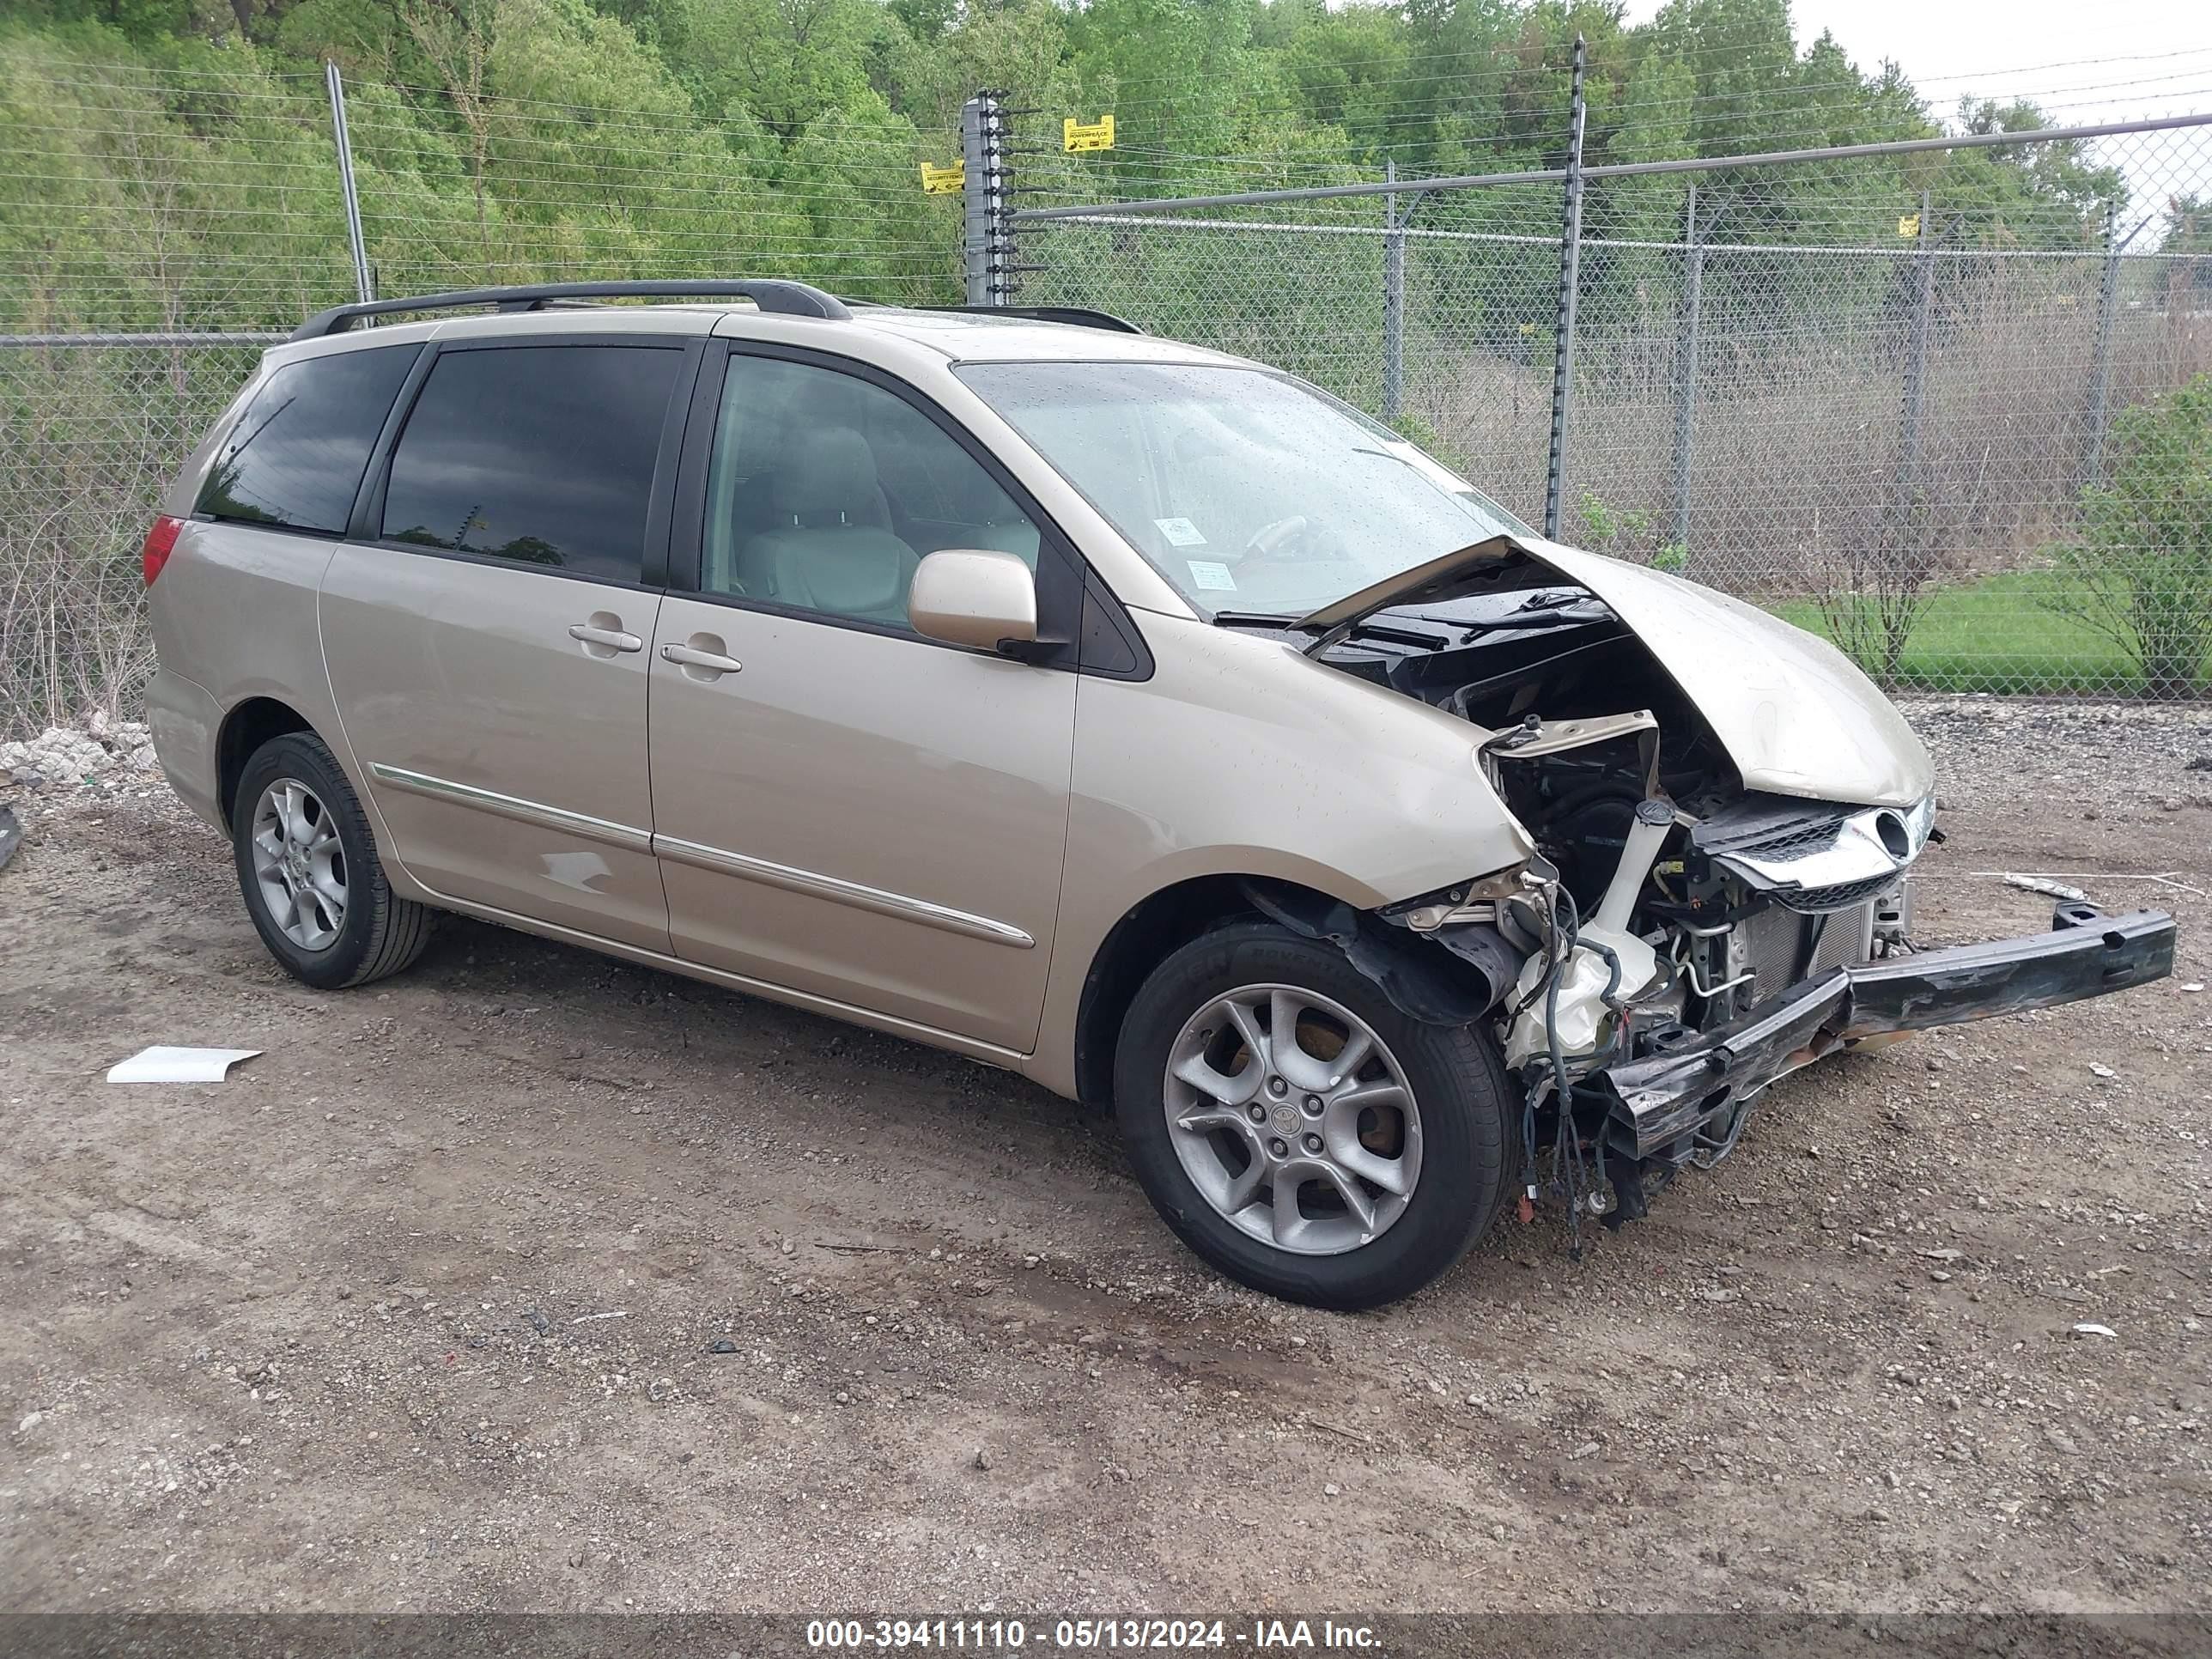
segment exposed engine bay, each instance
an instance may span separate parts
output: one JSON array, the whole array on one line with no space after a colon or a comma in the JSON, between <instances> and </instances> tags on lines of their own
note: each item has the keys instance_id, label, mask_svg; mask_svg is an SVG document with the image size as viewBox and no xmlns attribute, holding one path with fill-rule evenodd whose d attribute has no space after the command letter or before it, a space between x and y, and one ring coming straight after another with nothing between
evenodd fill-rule
<instances>
[{"instance_id":1,"label":"exposed engine bay","mask_svg":"<svg viewBox=\"0 0 2212 1659\"><path fill-rule=\"evenodd\" d=\"M1386 920L1446 946L1484 976L1506 1066L1525 1092L1526 1201L1549 1191L1580 1214L1640 1214L1647 1182L1732 1151L1758 1088L1729 1091L1657 1152L1620 1132L1616 1097L1583 1082L1603 1068L1671 1053L1825 970L1911 951L1909 866L1933 833L1934 796L1900 809L1748 791L1721 739L1650 650L1602 599L1543 563L1518 554L1487 563L1449 596L1388 607L1324 635L1313 650L1323 661L1468 720L1478 731L1477 763L1537 848L1525 866L1385 913ZM1550 1146L1550 1174L1538 1174L1537 1150Z\"/></svg>"},{"instance_id":2,"label":"exposed engine bay","mask_svg":"<svg viewBox=\"0 0 2212 1659\"><path fill-rule=\"evenodd\" d=\"M1840 1048L2116 992L2172 971L2175 925L2162 911L2113 915L2062 900L2048 933L1923 950L1913 945L1910 869L1936 831L1932 772L1917 736L1873 684L1832 647L1738 601L1644 568L1532 539L1498 536L1297 618L1218 613L1218 624L1285 631L1310 657L1469 723L1472 758L1531 849L1519 863L1371 913L1277 884L1246 883L1251 903L1284 926L1334 945L1408 1016L1437 1023L1489 1025L1520 1098L1522 1218L1541 1198L1564 1202L1577 1240L1586 1215L1619 1224L1686 1167L1709 1167L1735 1148L1757 1097L1783 1075Z\"/></svg>"}]
</instances>

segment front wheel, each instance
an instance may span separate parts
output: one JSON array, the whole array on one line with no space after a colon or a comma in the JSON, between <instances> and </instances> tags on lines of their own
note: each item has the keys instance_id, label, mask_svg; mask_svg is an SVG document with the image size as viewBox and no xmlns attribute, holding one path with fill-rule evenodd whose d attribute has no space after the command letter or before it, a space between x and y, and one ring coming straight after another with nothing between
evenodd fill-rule
<instances>
[{"instance_id":1,"label":"front wheel","mask_svg":"<svg viewBox=\"0 0 2212 1659\"><path fill-rule=\"evenodd\" d=\"M1492 1042L1472 1028L1430 1025L1405 1014L1333 946L1256 920L1206 933L1166 958L1141 988L1123 1024L1115 1059L1116 1109L1139 1179L1160 1215L1203 1258L1242 1284L1291 1300L1335 1309L1372 1308L1407 1296L1457 1262L1489 1224L1508 1188L1520 1121Z\"/></svg>"}]
</instances>

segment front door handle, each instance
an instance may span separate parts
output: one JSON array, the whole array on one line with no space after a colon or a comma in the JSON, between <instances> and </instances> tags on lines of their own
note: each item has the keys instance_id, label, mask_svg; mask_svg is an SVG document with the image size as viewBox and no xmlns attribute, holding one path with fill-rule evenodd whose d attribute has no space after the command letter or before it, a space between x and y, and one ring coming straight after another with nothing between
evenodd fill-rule
<instances>
[{"instance_id":1,"label":"front door handle","mask_svg":"<svg viewBox=\"0 0 2212 1659\"><path fill-rule=\"evenodd\" d=\"M741 670L742 663L721 652L722 641L717 636L695 634L694 641L709 641L714 648L706 648L702 644L664 642L659 650L663 659L683 668L690 678L708 681Z\"/></svg>"},{"instance_id":2,"label":"front door handle","mask_svg":"<svg viewBox=\"0 0 2212 1659\"><path fill-rule=\"evenodd\" d=\"M583 645L589 655L608 659L618 653L636 653L643 648L643 639L622 629L620 618L609 611L594 612L587 621L568 626L568 635Z\"/></svg>"}]
</instances>

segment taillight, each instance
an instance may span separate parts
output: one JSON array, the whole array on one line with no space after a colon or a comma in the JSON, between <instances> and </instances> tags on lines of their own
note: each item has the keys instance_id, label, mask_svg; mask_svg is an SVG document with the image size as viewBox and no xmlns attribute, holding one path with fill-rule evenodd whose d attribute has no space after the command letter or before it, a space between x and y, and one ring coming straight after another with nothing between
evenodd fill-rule
<instances>
[{"instance_id":1,"label":"taillight","mask_svg":"<svg viewBox=\"0 0 2212 1659\"><path fill-rule=\"evenodd\" d=\"M155 519L146 537L142 548L142 568L145 583L150 586L160 574L174 547L184 525L183 520L161 514Z\"/></svg>"}]
</instances>

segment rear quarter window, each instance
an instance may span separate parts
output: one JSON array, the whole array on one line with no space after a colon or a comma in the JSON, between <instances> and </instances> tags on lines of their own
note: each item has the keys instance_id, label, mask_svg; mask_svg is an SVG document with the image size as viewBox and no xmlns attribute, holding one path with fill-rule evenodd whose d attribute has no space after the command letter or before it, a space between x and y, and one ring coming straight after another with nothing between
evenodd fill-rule
<instances>
[{"instance_id":1,"label":"rear quarter window","mask_svg":"<svg viewBox=\"0 0 2212 1659\"><path fill-rule=\"evenodd\" d=\"M420 348L413 344L362 349L308 359L277 368L250 400L219 448L195 507L206 517L333 534L343 534L373 446Z\"/></svg>"}]
</instances>

